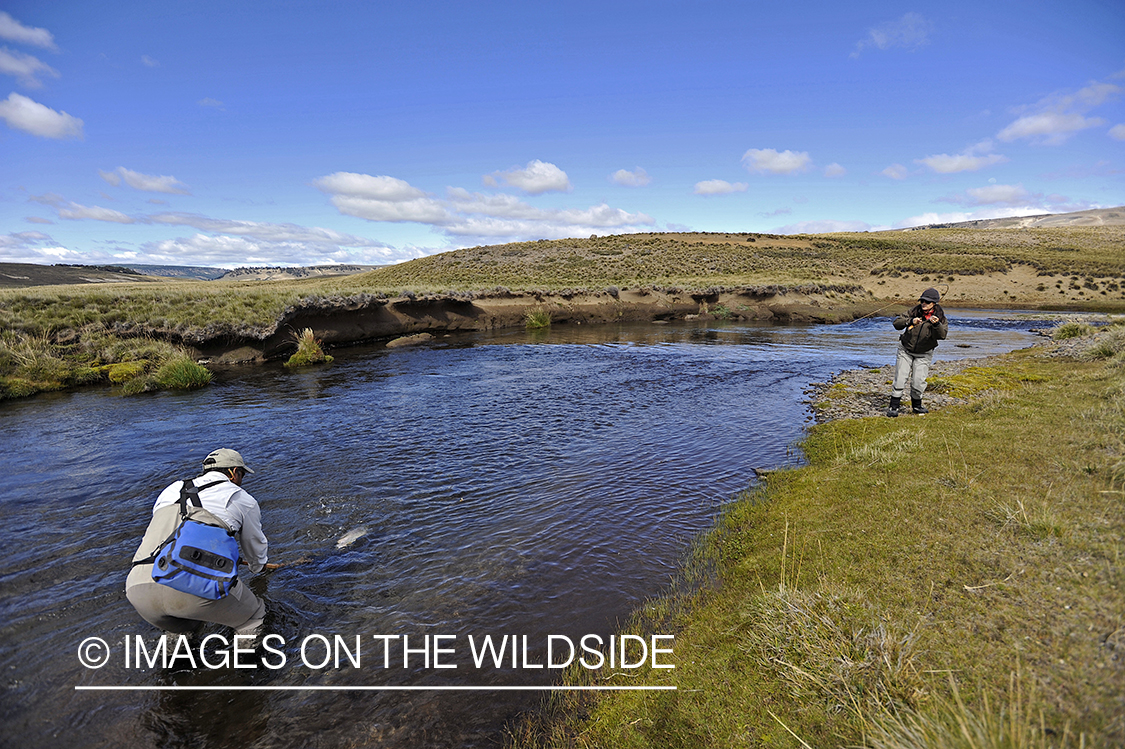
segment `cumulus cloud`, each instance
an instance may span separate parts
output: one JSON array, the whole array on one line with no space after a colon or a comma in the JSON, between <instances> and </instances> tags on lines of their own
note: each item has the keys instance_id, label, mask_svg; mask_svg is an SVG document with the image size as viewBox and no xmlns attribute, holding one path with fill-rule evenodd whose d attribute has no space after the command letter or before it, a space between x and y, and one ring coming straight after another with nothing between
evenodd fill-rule
<instances>
[{"instance_id":1,"label":"cumulus cloud","mask_svg":"<svg viewBox=\"0 0 1125 749\"><path fill-rule=\"evenodd\" d=\"M656 223L644 213L631 213L603 204L584 209L545 209L534 206L515 196L506 194L486 194L450 187L442 200L397 178L351 173L338 173L314 180L313 184L329 195L332 203L343 213L374 221L407 221L429 225L451 237L496 238L555 238L581 235L606 230L629 231Z\"/></svg>"},{"instance_id":2,"label":"cumulus cloud","mask_svg":"<svg viewBox=\"0 0 1125 749\"><path fill-rule=\"evenodd\" d=\"M963 153L955 155L941 154L927 156L914 162L927 166L937 173L947 174L968 171L976 171L985 167L1007 162L1008 158L1002 155L990 153L992 149L992 144L990 140L986 140L967 149Z\"/></svg>"},{"instance_id":3,"label":"cumulus cloud","mask_svg":"<svg viewBox=\"0 0 1125 749\"><path fill-rule=\"evenodd\" d=\"M807 170L811 164L811 158L807 152L796 152L789 150L779 152L774 149L750 149L742 156L742 163L745 168L752 173L772 174L793 174Z\"/></svg>"},{"instance_id":4,"label":"cumulus cloud","mask_svg":"<svg viewBox=\"0 0 1125 749\"><path fill-rule=\"evenodd\" d=\"M123 182L134 189L142 191L172 194L189 195L188 187L172 176L163 176L147 175L119 166L116 171L110 172L99 170L99 175L107 182L112 185L117 186Z\"/></svg>"},{"instance_id":5,"label":"cumulus cloud","mask_svg":"<svg viewBox=\"0 0 1125 749\"><path fill-rule=\"evenodd\" d=\"M843 176L847 174L847 169L835 162L825 167L824 176L832 178Z\"/></svg>"},{"instance_id":6,"label":"cumulus cloud","mask_svg":"<svg viewBox=\"0 0 1125 749\"><path fill-rule=\"evenodd\" d=\"M865 49L872 48L883 50L898 48L913 51L929 43L929 35L933 28L933 24L920 14L911 12L896 20L888 22L869 30L867 37L859 41L849 57L857 59Z\"/></svg>"},{"instance_id":7,"label":"cumulus cloud","mask_svg":"<svg viewBox=\"0 0 1125 749\"><path fill-rule=\"evenodd\" d=\"M402 180L388 176L376 176L346 172L337 172L313 181L314 186L329 195L332 203L341 213L373 221L398 222L443 223L450 219L443 204L425 192Z\"/></svg>"},{"instance_id":8,"label":"cumulus cloud","mask_svg":"<svg viewBox=\"0 0 1125 749\"><path fill-rule=\"evenodd\" d=\"M25 26L5 12L0 11L0 38L6 39L13 42L35 46L53 51L57 50L52 34L45 29Z\"/></svg>"},{"instance_id":9,"label":"cumulus cloud","mask_svg":"<svg viewBox=\"0 0 1125 749\"><path fill-rule=\"evenodd\" d=\"M1113 83L1094 82L1075 92L1057 94L1044 98L1032 106L1023 108L1020 116L997 134L998 139L1007 142L1022 139L1045 145L1057 145L1064 142L1077 132L1106 124L1103 118L1085 116L1093 109L1120 94L1123 88Z\"/></svg>"},{"instance_id":10,"label":"cumulus cloud","mask_svg":"<svg viewBox=\"0 0 1125 749\"><path fill-rule=\"evenodd\" d=\"M731 183L724 180L715 179L697 182L694 187L694 194L706 196L728 194L738 192L746 192L749 184L740 182L736 183Z\"/></svg>"},{"instance_id":11,"label":"cumulus cloud","mask_svg":"<svg viewBox=\"0 0 1125 749\"><path fill-rule=\"evenodd\" d=\"M889 166L880 172L883 175L893 179L900 180L904 179L908 176L909 172L907 168L901 164L896 163Z\"/></svg>"},{"instance_id":12,"label":"cumulus cloud","mask_svg":"<svg viewBox=\"0 0 1125 749\"><path fill-rule=\"evenodd\" d=\"M495 172L482 178L483 183L487 186L497 186L501 181L530 195L537 195L549 192L570 192L573 188L566 173L554 164L537 160L532 160L522 169L515 167L505 172Z\"/></svg>"},{"instance_id":13,"label":"cumulus cloud","mask_svg":"<svg viewBox=\"0 0 1125 749\"><path fill-rule=\"evenodd\" d=\"M1112 127L1108 132L1109 136L1117 140L1125 140L1125 124L1119 124Z\"/></svg>"},{"instance_id":14,"label":"cumulus cloud","mask_svg":"<svg viewBox=\"0 0 1125 749\"><path fill-rule=\"evenodd\" d=\"M0 119L4 120L10 128L21 130L40 137L56 139L83 138L83 121L65 112L58 112L13 91L6 100L0 102Z\"/></svg>"},{"instance_id":15,"label":"cumulus cloud","mask_svg":"<svg viewBox=\"0 0 1125 749\"><path fill-rule=\"evenodd\" d=\"M640 187L648 185L651 179L647 172L641 167L637 167L632 171L621 169L610 175L609 179L616 184L628 187Z\"/></svg>"},{"instance_id":16,"label":"cumulus cloud","mask_svg":"<svg viewBox=\"0 0 1125 749\"><path fill-rule=\"evenodd\" d=\"M20 84L27 88L39 88L43 86L39 79L40 75L56 78L60 77L58 71L47 65L34 56L29 55L3 47L0 51L0 73L16 77Z\"/></svg>"}]
</instances>

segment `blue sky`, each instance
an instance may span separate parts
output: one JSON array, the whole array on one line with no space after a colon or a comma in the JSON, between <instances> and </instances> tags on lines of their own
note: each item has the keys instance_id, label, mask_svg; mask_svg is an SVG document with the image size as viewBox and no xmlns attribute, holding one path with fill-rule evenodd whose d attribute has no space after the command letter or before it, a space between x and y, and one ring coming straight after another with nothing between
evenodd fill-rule
<instances>
[{"instance_id":1,"label":"blue sky","mask_svg":"<svg viewBox=\"0 0 1125 749\"><path fill-rule=\"evenodd\" d=\"M496 242L651 231L863 231L976 218L1072 211L1125 204L1125 4L1112 0L973 2L521 2L118 2L104 4L5 0L0 17L0 137L0 262L189 264L224 266L394 262L440 251Z\"/></svg>"}]
</instances>

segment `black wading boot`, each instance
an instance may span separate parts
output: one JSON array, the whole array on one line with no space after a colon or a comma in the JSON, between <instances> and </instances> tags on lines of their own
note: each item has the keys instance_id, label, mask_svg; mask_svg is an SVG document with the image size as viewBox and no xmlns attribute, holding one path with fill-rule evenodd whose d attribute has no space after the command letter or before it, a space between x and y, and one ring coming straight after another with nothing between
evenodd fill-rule
<instances>
[{"instance_id":1,"label":"black wading boot","mask_svg":"<svg viewBox=\"0 0 1125 749\"><path fill-rule=\"evenodd\" d=\"M901 397L895 397L891 396L889 407L886 412L886 417L896 417L900 414L901 401Z\"/></svg>"},{"instance_id":2,"label":"black wading boot","mask_svg":"<svg viewBox=\"0 0 1125 749\"><path fill-rule=\"evenodd\" d=\"M928 413L928 409L922 406L921 399L912 399L912 405L913 413L918 414L924 414Z\"/></svg>"}]
</instances>

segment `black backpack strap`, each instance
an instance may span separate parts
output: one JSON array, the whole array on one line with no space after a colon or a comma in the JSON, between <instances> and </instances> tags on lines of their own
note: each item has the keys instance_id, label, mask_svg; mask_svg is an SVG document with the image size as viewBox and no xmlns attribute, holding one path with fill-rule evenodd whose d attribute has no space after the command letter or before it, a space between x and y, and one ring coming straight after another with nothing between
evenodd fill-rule
<instances>
[{"instance_id":1,"label":"black backpack strap","mask_svg":"<svg viewBox=\"0 0 1125 749\"><path fill-rule=\"evenodd\" d=\"M181 523L188 520L187 505L189 501L195 507L202 508L199 492L222 483L226 480L222 479L195 488L193 480L185 480L182 486L178 503L180 507ZM132 562L132 566L152 563L176 533L174 531L172 536L168 538L150 557ZM234 536L233 532L227 530L228 534Z\"/></svg>"},{"instance_id":2,"label":"black backpack strap","mask_svg":"<svg viewBox=\"0 0 1125 749\"><path fill-rule=\"evenodd\" d=\"M179 500L180 510L182 519L187 519L187 504L189 500L194 507L203 508L199 496L200 491L204 490L222 483L226 480L222 479L204 485L200 487L194 486L193 480L185 480L182 485Z\"/></svg>"}]
</instances>

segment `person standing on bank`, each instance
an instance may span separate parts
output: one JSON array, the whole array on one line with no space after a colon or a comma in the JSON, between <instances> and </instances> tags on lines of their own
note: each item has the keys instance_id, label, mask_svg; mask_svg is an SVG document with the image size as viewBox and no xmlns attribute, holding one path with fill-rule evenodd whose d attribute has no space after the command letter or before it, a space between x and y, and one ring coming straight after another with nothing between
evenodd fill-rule
<instances>
[{"instance_id":1,"label":"person standing on bank","mask_svg":"<svg viewBox=\"0 0 1125 749\"><path fill-rule=\"evenodd\" d=\"M241 635L256 635L264 620L266 605L236 576L227 593L214 601L158 583L153 576L156 557L184 521L184 517L229 531L237 541L239 562L248 566L251 572L276 569L282 565L267 563L268 541L262 529L260 509L256 500L241 486L246 475L253 472L236 450L221 448L210 453L203 462L203 474L190 482L176 481L163 490L154 504L152 517L140 546L133 558L133 565L126 582L126 596L141 617L158 628L172 634L195 634L207 622L228 626ZM191 497L191 508L181 499Z\"/></svg>"},{"instance_id":2,"label":"person standing on bank","mask_svg":"<svg viewBox=\"0 0 1125 749\"><path fill-rule=\"evenodd\" d=\"M922 406L922 397L927 385L926 381L938 341L946 339L948 331L948 322L940 303L940 294L935 288L927 288L920 296L919 303L907 312L895 318L893 324L895 329L904 331L899 339L894 377L889 407L886 413L887 417L897 417L900 412L902 397L909 380L911 394L912 411L916 414L924 414L929 411Z\"/></svg>"}]
</instances>

